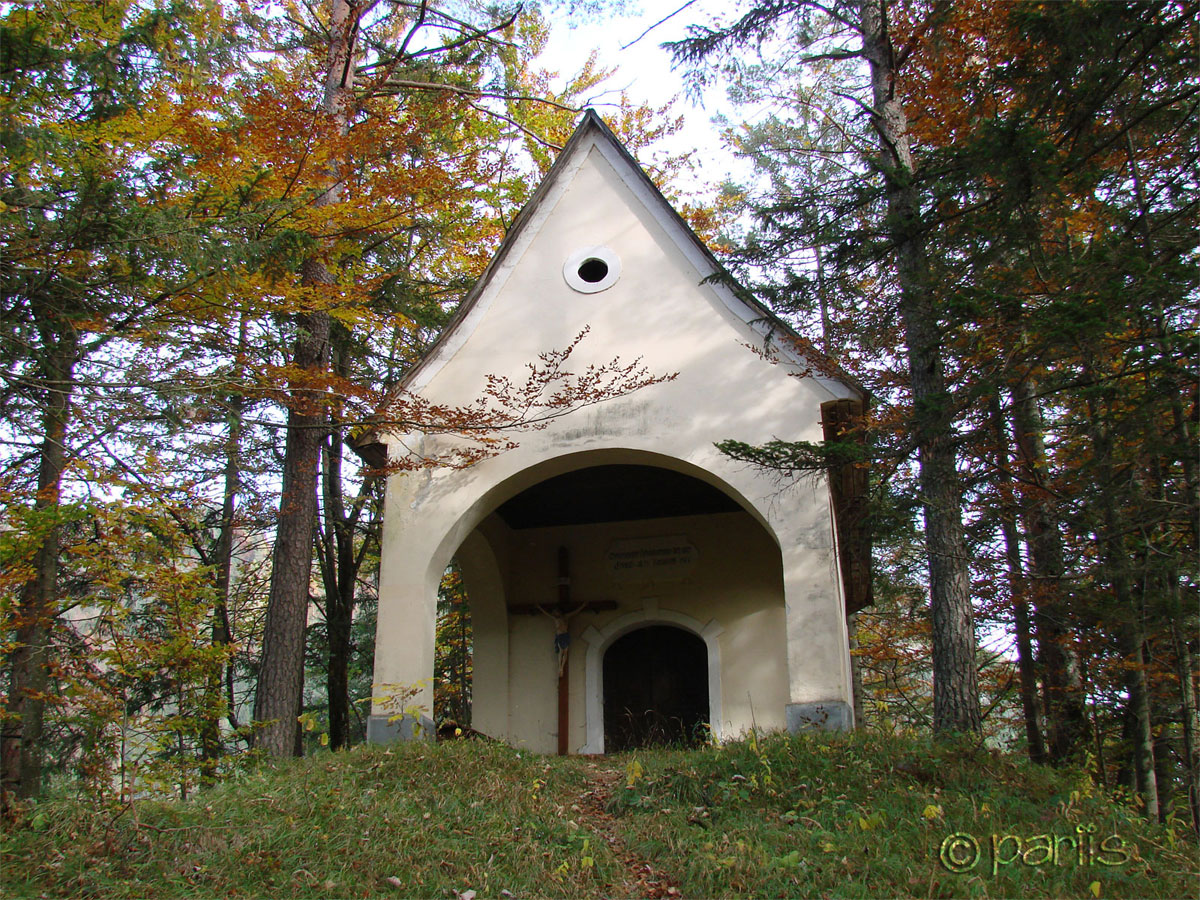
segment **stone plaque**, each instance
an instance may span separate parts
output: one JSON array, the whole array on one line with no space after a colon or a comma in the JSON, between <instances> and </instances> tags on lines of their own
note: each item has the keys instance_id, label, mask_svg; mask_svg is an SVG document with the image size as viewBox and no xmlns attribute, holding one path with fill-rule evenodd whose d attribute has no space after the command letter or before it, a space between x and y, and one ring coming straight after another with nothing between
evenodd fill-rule
<instances>
[{"instance_id":1,"label":"stone plaque","mask_svg":"<svg viewBox=\"0 0 1200 900\"><path fill-rule=\"evenodd\" d=\"M681 579L691 574L697 561L697 551L684 535L638 538L614 541L610 546L606 556L607 569L614 581L625 582Z\"/></svg>"}]
</instances>

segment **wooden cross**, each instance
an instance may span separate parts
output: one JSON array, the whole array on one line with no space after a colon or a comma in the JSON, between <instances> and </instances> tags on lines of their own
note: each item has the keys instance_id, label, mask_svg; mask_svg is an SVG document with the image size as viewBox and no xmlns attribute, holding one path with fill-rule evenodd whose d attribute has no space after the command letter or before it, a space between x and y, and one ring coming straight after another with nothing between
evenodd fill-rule
<instances>
[{"instance_id":1,"label":"wooden cross","mask_svg":"<svg viewBox=\"0 0 1200 900\"><path fill-rule=\"evenodd\" d=\"M596 612L617 609L615 601L597 601L580 603L572 606L570 598L569 555L566 546L558 549L558 602L550 606L538 604L520 604L509 607L512 613L545 614L555 622L555 648L558 652L558 702L557 749L558 755L568 755L569 705L569 668L567 663L570 641L569 620L583 611Z\"/></svg>"}]
</instances>

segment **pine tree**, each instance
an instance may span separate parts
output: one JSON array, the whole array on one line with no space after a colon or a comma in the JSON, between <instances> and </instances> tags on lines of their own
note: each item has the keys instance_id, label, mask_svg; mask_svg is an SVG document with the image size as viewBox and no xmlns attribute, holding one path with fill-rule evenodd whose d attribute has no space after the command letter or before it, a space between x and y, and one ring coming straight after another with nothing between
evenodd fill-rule
<instances>
[{"instance_id":1,"label":"pine tree","mask_svg":"<svg viewBox=\"0 0 1200 900\"><path fill-rule=\"evenodd\" d=\"M229 36L212 26L220 16L208 5L155 7L128 1L97 6L67 1L5 8L0 25L0 76L5 82L3 126L8 162L0 179L0 215L4 244L0 270L4 309L3 396L12 426L6 433L8 526L29 538L27 558L11 561L24 581L4 597L4 628L11 641L2 751L4 792L33 797L40 789L45 711L52 639L61 603L58 573L62 527L74 498L64 497L64 479L77 444L95 445L75 432L81 412L91 413L90 394L105 366L99 359L124 337L160 318L171 300L186 292L208 269L191 217L163 200L176 190L187 162L162 135L180 107L193 101L197 75L227 51ZM24 440L40 445L33 461L10 451ZM180 246L191 250L191 269L178 265Z\"/></svg>"},{"instance_id":2,"label":"pine tree","mask_svg":"<svg viewBox=\"0 0 1200 900\"><path fill-rule=\"evenodd\" d=\"M979 732L980 716L971 597L954 435L955 402L946 380L943 326L928 259L919 167L911 148L906 113L896 86L902 76L885 3L871 1L855 4L761 4L724 31L702 31L676 47L682 60L700 61L723 46L771 40L780 28L804 49L811 64L857 58L866 64L867 83L855 101L864 114L875 137L872 147L859 142L853 151L874 176L847 187L862 214L877 216L866 228L874 238L868 249L879 254L872 259L877 274L887 278L896 293L912 404L911 432L918 455L931 598L935 732ZM837 217L824 213L802 223L802 228L820 229ZM797 237L793 230L775 246L782 251Z\"/></svg>"}]
</instances>

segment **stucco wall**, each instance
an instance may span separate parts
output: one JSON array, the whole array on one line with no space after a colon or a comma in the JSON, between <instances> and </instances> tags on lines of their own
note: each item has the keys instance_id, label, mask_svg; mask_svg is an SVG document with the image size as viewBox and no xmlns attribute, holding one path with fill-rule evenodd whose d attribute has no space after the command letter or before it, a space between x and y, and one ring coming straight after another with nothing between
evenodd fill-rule
<instances>
[{"instance_id":1,"label":"stucco wall","mask_svg":"<svg viewBox=\"0 0 1200 900\"><path fill-rule=\"evenodd\" d=\"M589 646L583 632L603 634L619 619L632 628L666 620L661 614L678 613L708 627L713 622L720 630L720 722L713 723L722 736L737 735L755 723L764 728L784 728L784 708L788 699L783 590L779 548L748 513L727 513L630 522L521 530L505 536L492 527L493 540L511 538L510 574L504 592L513 604L553 604L557 597L557 549L566 546L570 555L572 603L614 601L617 610L580 613L571 620L573 640L570 658L571 751L587 745L587 695L601 689L585 668ZM557 736L557 675L553 622L542 614L519 614L505 622L491 615L473 619L476 658L474 712L477 729L537 751L553 752ZM607 553L617 542L641 539L652 541L680 536L696 549L695 563L683 574L627 578L614 573ZM487 560L481 565L459 558L472 608L492 609L495 582ZM510 680L505 698L495 688L503 670ZM494 706L508 701L504 730L497 730L501 720ZM493 661L507 655L504 670ZM605 646L621 634L610 634Z\"/></svg>"},{"instance_id":2,"label":"stucco wall","mask_svg":"<svg viewBox=\"0 0 1200 900\"><path fill-rule=\"evenodd\" d=\"M849 700L849 665L828 495L823 479L788 486L716 452L715 441L821 440L820 404L849 390L792 363L776 364L748 347L763 342L726 291L704 283L703 261L671 228L680 228L630 176L612 150L599 143L578 151L563 169L466 314L409 386L434 402L467 405L479 395L489 373L519 381L539 352L566 346L585 326L589 329L569 368L639 357L654 374L678 373L675 379L580 411L541 430L518 435L520 447L463 470L434 470L390 478L386 503L376 662L376 682L416 683L431 677L434 598L442 569L477 527L500 503L538 481L581 466L617 462L662 465L707 481L738 501L772 543L785 607L753 614L721 606L739 627L720 639L734 657L725 674L743 681L726 687L729 722L742 722L749 702L741 684L770 683L761 702L750 689L759 723L779 721L781 703ZM509 642L510 697L554 681L537 667L553 665L544 620L515 623ZM603 244L621 259L621 278L607 290L589 294L574 291L563 278L563 262L580 248ZM786 686L754 670L746 653L770 628L785 634ZM537 583L508 549L493 547L514 603ZM546 734L554 717L531 700L522 706L520 728L508 725L509 734ZM435 451L447 438L391 434L390 453ZM716 604L728 604L731 591L697 583L694 588ZM716 584L729 585L736 563L726 572L712 572ZM573 743L583 725L572 719ZM659 603L685 602L681 593Z\"/></svg>"}]
</instances>

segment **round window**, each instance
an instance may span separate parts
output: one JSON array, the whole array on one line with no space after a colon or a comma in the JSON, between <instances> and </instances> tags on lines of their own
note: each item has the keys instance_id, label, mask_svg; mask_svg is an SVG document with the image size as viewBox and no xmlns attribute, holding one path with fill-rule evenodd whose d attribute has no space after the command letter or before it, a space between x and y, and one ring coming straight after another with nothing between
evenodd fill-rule
<instances>
[{"instance_id":1,"label":"round window","mask_svg":"<svg viewBox=\"0 0 1200 900\"><path fill-rule=\"evenodd\" d=\"M595 293L609 288L618 280L621 271L620 260L611 249L604 247L590 247L572 253L565 262L563 269L564 278L570 287L581 293Z\"/></svg>"}]
</instances>

